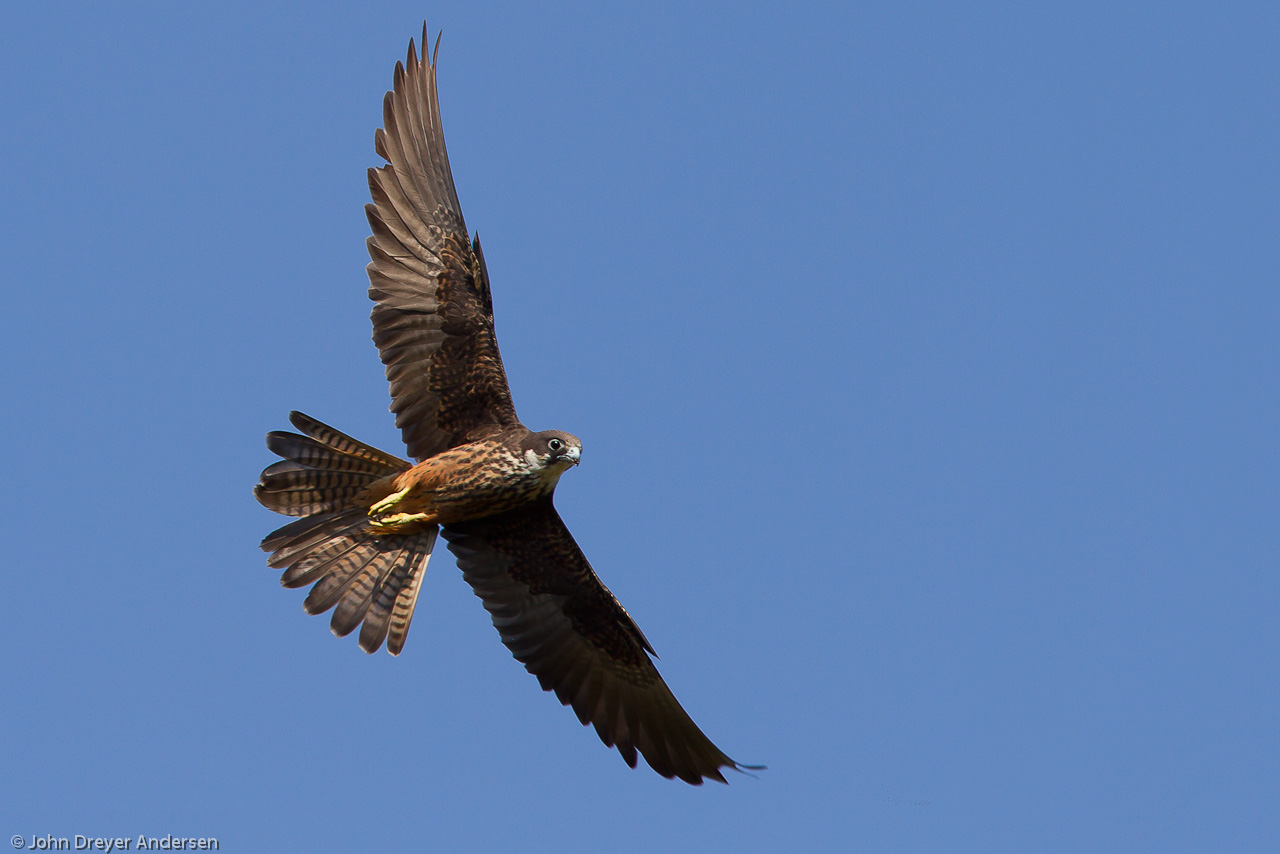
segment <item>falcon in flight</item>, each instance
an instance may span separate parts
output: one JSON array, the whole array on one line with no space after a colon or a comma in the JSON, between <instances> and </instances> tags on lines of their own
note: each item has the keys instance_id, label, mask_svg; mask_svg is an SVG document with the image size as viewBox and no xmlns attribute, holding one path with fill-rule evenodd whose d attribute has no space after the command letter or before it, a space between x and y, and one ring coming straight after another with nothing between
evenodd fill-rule
<instances>
[{"instance_id":1,"label":"falcon in flight","mask_svg":"<svg viewBox=\"0 0 1280 854\"><path fill-rule=\"evenodd\" d=\"M395 68L393 90L384 97L384 127L375 133L375 149L388 164L369 171L369 275L374 340L386 369L397 425L414 464L371 447L298 412L290 413L296 432L269 432L267 447L283 459L264 470L254 494L267 509L300 518L267 536L262 545L285 587L312 586L303 606L310 615L333 609L331 628L340 637L359 629L359 648L373 654L384 642L393 656L403 649L429 558L441 530L466 579L482 601L507 648L538 680L634 768L638 752L660 775L699 785L705 778L725 782L721 769L744 770L704 735L677 701L648 656L654 652L641 630L594 572L553 506L552 496L561 474L580 462L581 440L562 431L532 432L518 420L495 338L490 286L479 242L469 238L451 175L440 121L434 56L426 62L426 28L421 62L411 40L406 63Z\"/></svg>"}]
</instances>

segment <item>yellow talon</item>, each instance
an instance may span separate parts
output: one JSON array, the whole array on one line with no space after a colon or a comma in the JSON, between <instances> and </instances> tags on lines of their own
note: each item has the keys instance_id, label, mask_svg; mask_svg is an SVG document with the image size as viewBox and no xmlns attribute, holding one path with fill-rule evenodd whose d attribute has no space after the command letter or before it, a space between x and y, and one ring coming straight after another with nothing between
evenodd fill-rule
<instances>
[{"instance_id":1,"label":"yellow talon","mask_svg":"<svg viewBox=\"0 0 1280 854\"><path fill-rule=\"evenodd\" d=\"M377 518L371 518L369 523L372 531L381 534L411 533L406 529L421 523L433 523L434 519L430 514L420 513L397 513Z\"/></svg>"},{"instance_id":2,"label":"yellow talon","mask_svg":"<svg viewBox=\"0 0 1280 854\"><path fill-rule=\"evenodd\" d=\"M371 506L368 512L370 516L380 515L393 509L396 504L407 495L411 488L410 486L397 492L391 494L382 499Z\"/></svg>"}]
</instances>

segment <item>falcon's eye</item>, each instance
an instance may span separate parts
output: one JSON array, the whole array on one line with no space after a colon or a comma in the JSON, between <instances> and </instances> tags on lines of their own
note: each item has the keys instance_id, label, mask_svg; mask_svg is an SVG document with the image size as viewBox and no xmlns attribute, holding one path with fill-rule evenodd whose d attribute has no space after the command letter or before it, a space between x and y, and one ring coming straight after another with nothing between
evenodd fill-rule
<instances>
[{"instance_id":1,"label":"falcon's eye","mask_svg":"<svg viewBox=\"0 0 1280 854\"><path fill-rule=\"evenodd\" d=\"M559 438L553 438L548 441L548 448L553 452L558 452L564 448L564 444Z\"/></svg>"}]
</instances>

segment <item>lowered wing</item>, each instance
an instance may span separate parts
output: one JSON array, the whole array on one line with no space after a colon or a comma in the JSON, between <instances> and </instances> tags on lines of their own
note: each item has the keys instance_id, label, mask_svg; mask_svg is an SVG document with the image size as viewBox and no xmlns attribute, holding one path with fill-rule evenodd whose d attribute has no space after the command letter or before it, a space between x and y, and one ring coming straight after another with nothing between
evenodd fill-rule
<instances>
[{"instance_id":1,"label":"lowered wing","mask_svg":"<svg viewBox=\"0 0 1280 854\"><path fill-rule=\"evenodd\" d=\"M715 746L684 711L649 658L651 647L629 615L597 577L548 498L506 513L443 527L443 532L466 578L489 612L506 646L563 704L572 706L582 724L592 724L605 745L616 746L629 766L636 767L637 750L657 773L699 785L704 778L725 781L720 768L745 769Z\"/></svg>"}]
</instances>

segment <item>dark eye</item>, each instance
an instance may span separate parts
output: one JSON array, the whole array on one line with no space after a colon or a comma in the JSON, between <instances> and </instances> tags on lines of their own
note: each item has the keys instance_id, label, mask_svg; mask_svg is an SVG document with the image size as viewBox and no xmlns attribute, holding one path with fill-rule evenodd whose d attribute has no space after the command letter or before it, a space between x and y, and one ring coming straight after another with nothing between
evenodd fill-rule
<instances>
[{"instance_id":1,"label":"dark eye","mask_svg":"<svg viewBox=\"0 0 1280 854\"><path fill-rule=\"evenodd\" d=\"M553 438L548 441L548 448L553 452L558 452L564 448L564 444L559 438Z\"/></svg>"}]
</instances>

